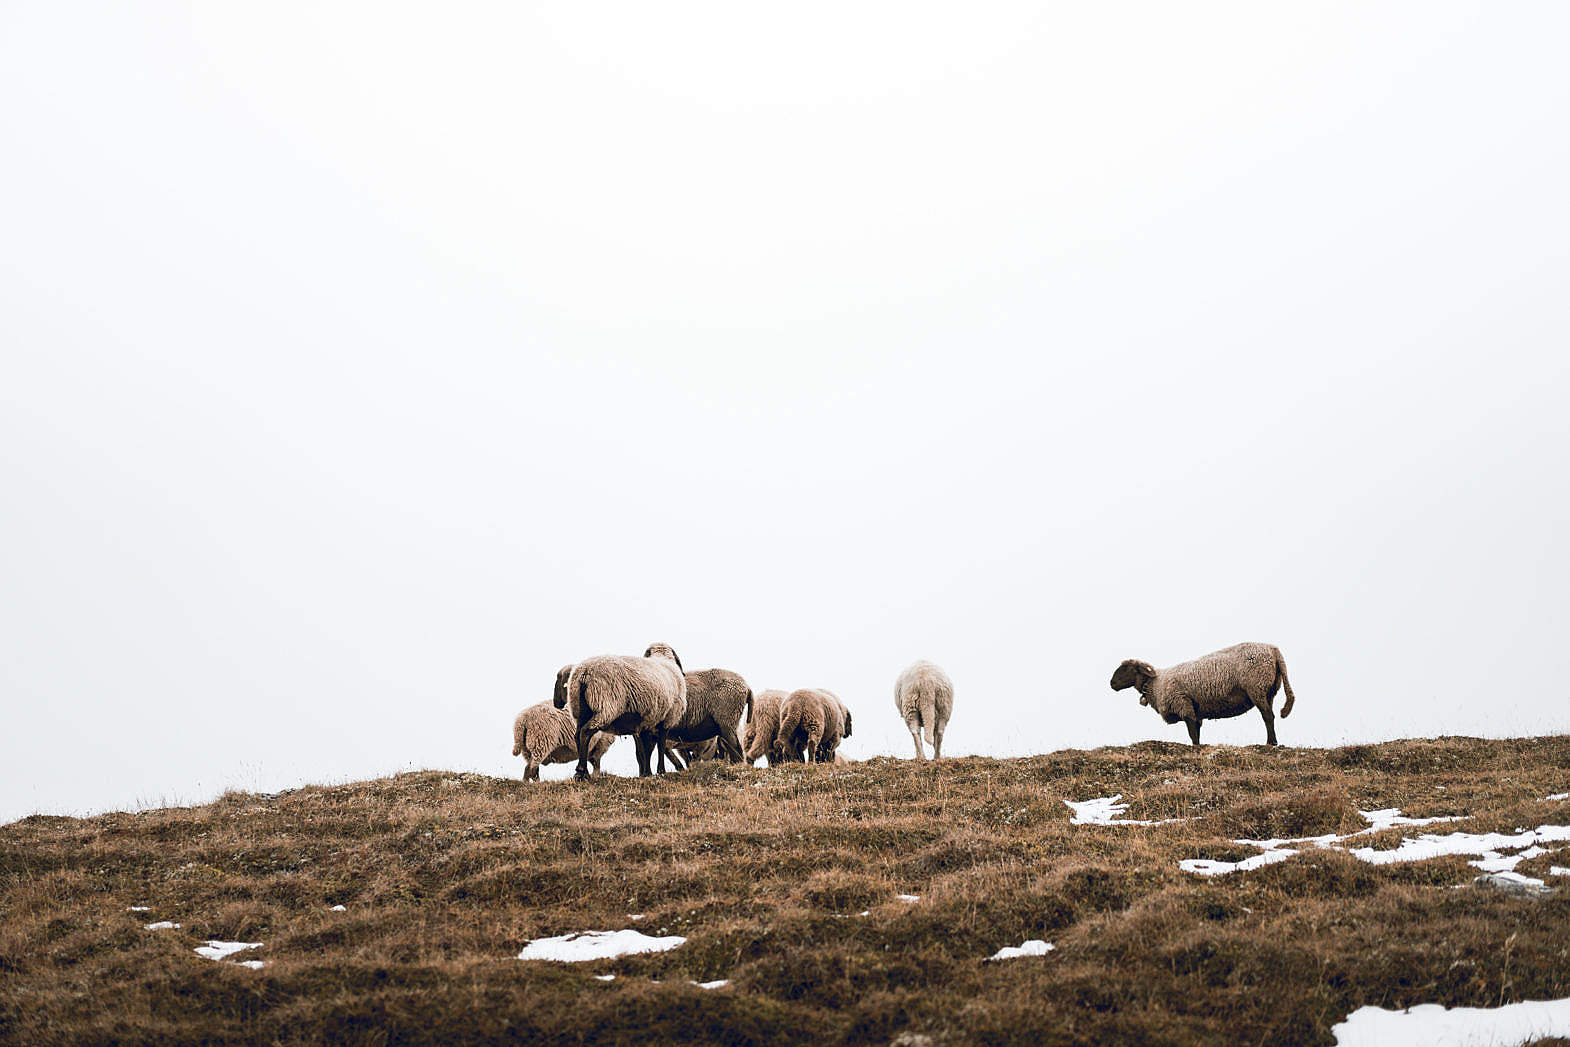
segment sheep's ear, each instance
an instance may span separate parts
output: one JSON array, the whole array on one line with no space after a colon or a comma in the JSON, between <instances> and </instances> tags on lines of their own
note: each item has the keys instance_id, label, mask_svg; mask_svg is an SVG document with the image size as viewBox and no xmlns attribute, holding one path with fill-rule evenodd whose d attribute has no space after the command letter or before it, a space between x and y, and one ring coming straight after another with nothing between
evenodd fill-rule
<instances>
[{"instance_id":1,"label":"sheep's ear","mask_svg":"<svg viewBox=\"0 0 1570 1047\"><path fill-rule=\"evenodd\" d=\"M648 658L652 656L654 649L654 645L648 646L643 654L643 658Z\"/></svg>"},{"instance_id":2,"label":"sheep's ear","mask_svg":"<svg viewBox=\"0 0 1570 1047\"><path fill-rule=\"evenodd\" d=\"M675 662L681 671L686 672L679 657L673 648L667 648L670 652L671 657Z\"/></svg>"}]
</instances>

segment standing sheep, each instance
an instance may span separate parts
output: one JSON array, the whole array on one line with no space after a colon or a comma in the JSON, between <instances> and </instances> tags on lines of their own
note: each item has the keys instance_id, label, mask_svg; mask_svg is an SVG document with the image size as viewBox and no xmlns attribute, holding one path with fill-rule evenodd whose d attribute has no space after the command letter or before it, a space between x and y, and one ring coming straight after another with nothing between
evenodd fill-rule
<instances>
[{"instance_id":1,"label":"standing sheep","mask_svg":"<svg viewBox=\"0 0 1570 1047\"><path fill-rule=\"evenodd\" d=\"M556 707L548 700L523 709L514 720L512 756L524 755L527 761L523 781L539 780L541 766L569 762L577 758L574 721L569 713ZM614 734L599 732L592 737L589 758L596 776L601 771L600 760L616 739Z\"/></svg>"},{"instance_id":2,"label":"standing sheep","mask_svg":"<svg viewBox=\"0 0 1570 1047\"><path fill-rule=\"evenodd\" d=\"M784 758L776 744L779 731L781 705L788 692L781 690L767 690L756 695L747 717L744 741L744 761L752 766L759 757L766 758L768 766L773 766Z\"/></svg>"},{"instance_id":3,"label":"standing sheep","mask_svg":"<svg viewBox=\"0 0 1570 1047\"><path fill-rule=\"evenodd\" d=\"M841 741L851 735L851 717L848 709L836 694L825 689L801 689L790 693L781 703L779 728L776 745L787 761L832 762Z\"/></svg>"},{"instance_id":4,"label":"standing sheep","mask_svg":"<svg viewBox=\"0 0 1570 1047\"><path fill-rule=\"evenodd\" d=\"M712 739L716 741L725 758L733 763L743 761L743 750L736 731L744 712L752 707L753 695L745 680L739 674L723 669L708 669L685 674L686 688L686 708L680 719L669 729L668 738L673 744L683 747L694 746Z\"/></svg>"},{"instance_id":5,"label":"standing sheep","mask_svg":"<svg viewBox=\"0 0 1570 1047\"><path fill-rule=\"evenodd\" d=\"M1200 725L1203 720L1237 716L1257 707L1267 727L1267 745L1278 745L1271 703L1279 688L1284 688L1286 699L1281 711L1283 719L1291 713L1295 699L1281 652L1275 646L1262 643L1243 643L1159 671L1144 661L1124 660L1110 680L1114 692L1133 686L1141 694L1140 704L1151 706L1169 724L1185 721L1193 745L1200 746Z\"/></svg>"},{"instance_id":6,"label":"standing sheep","mask_svg":"<svg viewBox=\"0 0 1570 1047\"><path fill-rule=\"evenodd\" d=\"M657 755L658 773L666 773L666 735L681 719L686 709L686 680L678 656L667 644L652 644L642 658L611 655L594 656L559 671L555 707L569 707L576 725L578 760L575 777L581 780L589 778L588 761L592 735L600 730L635 736L640 777L652 775L651 758Z\"/></svg>"},{"instance_id":7,"label":"standing sheep","mask_svg":"<svg viewBox=\"0 0 1570 1047\"><path fill-rule=\"evenodd\" d=\"M896 684L896 706L913 738L917 759L925 759L922 741L923 729L928 743L933 746L933 759L941 758L941 747L944 734L953 707L953 685L945 671L931 661L918 660L899 675Z\"/></svg>"}]
</instances>

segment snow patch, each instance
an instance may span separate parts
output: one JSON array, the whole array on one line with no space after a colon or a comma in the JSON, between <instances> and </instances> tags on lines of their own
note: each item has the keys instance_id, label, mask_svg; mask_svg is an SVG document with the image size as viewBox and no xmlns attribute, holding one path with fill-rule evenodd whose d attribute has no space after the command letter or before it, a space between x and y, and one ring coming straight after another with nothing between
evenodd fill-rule
<instances>
[{"instance_id":1,"label":"snow patch","mask_svg":"<svg viewBox=\"0 0 1570 1047\"><path fill-rule=\"evenodd\" d=\"M1079 802L1063 800L1075 813L1070 820L1071 825L1104 825L1149 826L1163 824L1184 819L1140 820L1122 818L1129 805L1122 802L1122 793L1109 797L1097 798Z\"/></svg>"},{"instance_id":2,"label":"snow patch","mask_svg":"<svg viewBox=\"0 0 1570 1047\"><path fill-rule=\"evenodd\" d=\"M1344 848L1340 845L1353 838L1393 828L1462 820L1462 816L1442 816L1427 818L1406 818L1397 807L1370 811L1358 811L1370 826L1352 834L1289 839L1235 840L1235 844L1258 847L1261 853L1235 863L1190 858L1179 863L1180 870L1198 875L1215 876L1261 868L1297 854L1302 846L1341 850L1368 864L1387 865L1454 855L1477 856L1469 864L1506 882L1543 887L1545 881L1513 872L1517 863L1548 853L1540 844L1570 840L1570 826L1545 825L1532 830L1521 829L1514 833L1472 833L1424 834L1403 839L1395 849L1383 850L1367 847Z\"/></svg>"},{"instance_id":3,"label":"snow patch","mask_svg":"<svg viewBox=\"0 0 1570 1047\"><path fill-rule=\"evenodd\" d=\"M151 907L147 906L132 906L127 908L127 912L133 912L138 913L151 911Z\"/></svg>"},{"instance_id":4,"label":"snow patch","mask_svg":"<svg viewBox=\"0 0 1570 1047\"><path fill-rule=\"evenodd\" d=\"M1514 1003L1495 1008L1446 1008L1437 1004L1423 1004L1403 1011L1367 1006L1359 1008L1331 1029L1338 1047L1385 1047L1408 1044L1430 1047L1514 1047L1544 1038L1570 1036L1570 999L1551 1001L1533 1001Z\"/></svg>"},{"instance_id":5,"label":"snow patch","mask_svg":"<svg viewBox=\"0 0 1570 1047\"><path fill-rule=\"evenodd\" d=\"M239 952L262 947L264 943L229 942L216 940L207 940L204 945L193 949L197 954L205 958L216 961L220 961L231 955Z\"/></svg>"},{"instance_id":6,"label":"snow patch","mask_svg":"<svg viewBox=\"0 0 1570 1047\"><path fill-rule=\"evenodd\" d=\"M909 903L914 903L920 900L920 895L901 894L896 896L898 900Z\"/></svg>"},{"instance_id":7,"label":"snow patch","mask_svg":"<svg viewBox=\"0 0 1570 1047\"><path fill-rule=\"evenodd\" d=\"M169 921L160 921L146 925L144 929L150 931L173 929L180 929L182 924Z\"/></svg>"},{"instance_id":8,"label":"snow patch","mask_svg":"<svg viewBox=\"0 0 1570 1047\"><path fill-rule=\"evenodd\" d=\"M1555 876L1559 876L1570 877L1570 867L1556 866L1551 866L1550 871L1550 875Z\"/></svg>"},{"instance_id":9,"label":"snow patch","mask_svg":"<svg viewBox=\"0 0 1570 1047\"><path fill-rule=\"evenodd\" d=\"M594 975L593 977L597 980L605 982L614 981L616 977L614 974L607 974L603 975Z\"/></svg>"},{"instance_id":10,"label":"snow patch","mask_svg":"<svg viewBox=\"0 0 1570 1047\"><path fill-rule=\"evenodd\" d=\"M328 911L337 912L347 912L346 906L342 904L330 906Z\"/></svg>"},{"instance_id":11,"label":"snow patch","mask_svg":"<svg viewBox=\"0 0 1570 1047\"><path fill-rule=\"evenodd\" d=\"M242 960L240 961L235 961L235 965L254 970L259 970L263 968L267 965L267 961L255 960Z\"/></svg>"},{"instance_id":12,"label":"snow patch","mask_svg":"<svg viewBox=\"0 0 1570 1047\"><path fill-rule=\"evenodd\" d=\"M691 984L705 990L711 990L720 988L730 985L729 979L714 980L716 981L702 982L693 981Z\"/></svg>"},{"instance_id":13,"label":"snow patch","mask_svg":"<svg viewBox=\"0 0 1570 1047\"><path fill-rule=\"evenodd\" d=\"M1002 947L998 952L987 958L988 962L1031 956L1040 956L1054 950L1054 944L1041 940L1027 940L1017 947Z\"/></svg>"},{"instance_id":14,"label":"snow patch","mask_svg":"<svg viewBox=\"0 0 1570 1047\"><path fill-rule=\"evenodd\" d=\"M688 940L682 936L652 937L633 930L590 931L534 940L528 943L518 955L518 960L547 960L559 962L579 962L670 950L683 944Z\"/></svg>"},{"instance_id":15,"label":"snow patch","mask_svg":"<svg viewBox=\"0 0 1570 1047\"><path fill-rule=\"evenodd\" d=\"M1299 853L1292 849L1268 849L1257 855L1235 862L1199 859L1191 859L1180 861L1179 866L1182 871L1204 876L1215 876L1249 871L1282 861Z\"/></svg>"},{"instance_id":16,"label":"snow patch","mask_svg":"<svg viewBox=\"0 0 1570 1047\"><path fill-rule=\"evenodd\" d=\"M1562 793L1552 794L1544 798L1545 802L1560 801L1570 799L1570 792L1564 792Z\"/></svg>"}]
</instances>

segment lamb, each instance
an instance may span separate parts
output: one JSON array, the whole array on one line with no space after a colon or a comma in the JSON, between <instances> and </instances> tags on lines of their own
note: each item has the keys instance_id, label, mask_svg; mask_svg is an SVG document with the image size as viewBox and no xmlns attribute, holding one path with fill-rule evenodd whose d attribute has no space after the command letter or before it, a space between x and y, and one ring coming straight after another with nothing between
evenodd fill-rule
<instances>
[{"instance_id":1,"label":"lamb","mask_svg":"<svg viewBox=\"0 0 1570 1047\"><path fill-rule=\"evenodd\" d=\"M768 765L773 766L784 758L776 744L779 731L781 703L788 694L782 690L767 690L756 695L746 721L743 758L746 763L753 766L760 757L766 758Z\"/></svg>"},{"instance_id":2,"label":"lamb","mask_svg":"<svg viewBox=\"0 0 1570 1047\"><path fill-rule=\"evenodd\" d=\"M539 780L541 765L565 763L577 758L575 724L570 714L556 707L549 701L543 701L526 708L518 714L513 725L513 756L524 755L527 761L523 781ZM601 771L600 760L616 739L614 735L606 732L596 732L591 741L589 759L597 776Z\"/></svg>"},{"instance_id":3,"label":"lamb","mask_svg":"<svg viewBox=\"0 0 1570 1047\"><path fill-rule=\"evenodd\" d=\"M1140 704L1151 706L1169 724L1185 721L1193 745L1200 746L1200 727L1202 720L1238 716L1255 707L1260 711L1267 729L1267 745L1278 745L1271 703L1279 688L1284 688L1286 699L1281 711L1283 719L1291 713L1295 699L1282 654L1276 646L1260 643L1243 643L1159 671L1144 661L1124 660L1110 679L1114 692L1134 685L1141 695Z\"/></svg>"},{"instance_id":4,"label":"lamb","mask_svg":"<svg viewBox=\"0 0 1570 1047\"><path fill-rule=\"evenodd\" d=\"M781 703L779 727L776 744L785 761L832 762L841 741L851 735L851 717L848 709L836 694L825 689L801 689L790 693Z\"/></svg>"},{"instance_id":5,"label":"lamb","mask_svg":"<svg viewBox=\"0 0 1570 1047\"><path fill-rule=\"evenodd\" d=\"M558 671L554 705L558 708L569 707L575 722L578 763L574 777L580 780L589 778L588 761L593 733L602 730L635 736L640 778L652 775L651 759L657 755L658 773L665 773L667 734L682 718L686 710L686 679L678 656L667 644L651 644L642 658L611 655L594 656Z\"/></svg>"},{"instance_id":6,"label":"lamb","mask_svg":"<svg viewBox=\"0 0 1570 1047\"><path fill-rule=\"evenodd\" d=\"M924 728L927 743L933 746L933 759L941 759L941 747L946 725L950 718L953 704L953 684L943 669L931 662L920 659L899 675L895 693L896 706L913 738L917 759L925 759L921 735Z\"/></svg>"},{"instance_id":7,"label":"lamb","mask_svg":"<svg viewBox=\"0 0 1570 1047\"><path fill-rule=\"evenodd\" d=\"M668 738L676 747L689 748L714 739L727 760L737 763L743 761L743 750L736 731L744 711L750 712L754 695L741 675L723 669L708 669L685 674L686 688L686 710L668 732Z\"/></svg>"}]
</instances>

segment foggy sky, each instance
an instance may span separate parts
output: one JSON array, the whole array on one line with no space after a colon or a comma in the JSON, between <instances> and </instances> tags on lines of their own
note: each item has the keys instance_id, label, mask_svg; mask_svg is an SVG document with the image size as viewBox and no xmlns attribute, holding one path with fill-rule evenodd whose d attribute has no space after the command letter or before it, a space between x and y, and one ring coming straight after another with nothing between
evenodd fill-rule
<instances>
[{"instance_id":1,"label":"foggy sky","mask_svg":"<svg viewBox=\"0 0 1570 1047\"><path fill-rule=\"evenodd\" d=\"M756 689L830 686L856 712L850 757L909 752L891 697L896 673L919 656L944 664L958 689L948 752L1009 755L1185 736L1107 682L1124 657L1168 664L1246 639L1279 644L1301 701L1279 728L1284 744L1567 731L1570 327L1570 69L1562 59L1570 7L1546 3L845 5L256 5L6 3L0 14L0 499L0 818L208 799L227 787L265 790L429 767L518 775L509 724L570 659L670 642L688 666L737 669ZM1262 742L1255 716L1205 725L1210 743ZM632 769L625 739L607 765Z\"/></svg>"}]
</instances>

